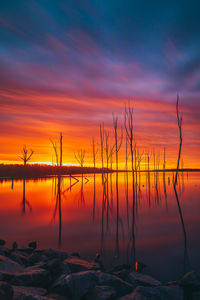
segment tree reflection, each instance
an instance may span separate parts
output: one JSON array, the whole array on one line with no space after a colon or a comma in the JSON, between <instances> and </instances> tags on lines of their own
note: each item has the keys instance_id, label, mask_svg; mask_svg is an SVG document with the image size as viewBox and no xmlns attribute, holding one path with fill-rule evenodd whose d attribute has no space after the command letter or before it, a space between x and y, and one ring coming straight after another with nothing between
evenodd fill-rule
<instances>
[{"instance_id":1,"label":"tree reflection","mask_svg":"<svg viewBox=\"0 0 200 300\"><path fill-rule=\"evenodd\" d=\"M29 202L26 198L26 181L27 180L23 179L23 191L22 206L22 214L24 214L25 216L26 212L26 206L28 206L30 212L32 211L32 207Z\"/></svg>"}]
</instances>

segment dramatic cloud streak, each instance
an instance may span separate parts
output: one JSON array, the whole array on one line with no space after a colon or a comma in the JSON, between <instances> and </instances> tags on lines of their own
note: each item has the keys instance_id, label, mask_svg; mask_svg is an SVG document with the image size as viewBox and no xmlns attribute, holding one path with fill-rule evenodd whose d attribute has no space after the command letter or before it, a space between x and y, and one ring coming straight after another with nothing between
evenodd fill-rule
<instances>
[{"instance_id":1,"label":"dramatic cloud streak","mask_svg":"<svg viewBox=\"0 0 200 300\"><path fill-rule=\"evenodd\" d=\"M191 164L200 166L200 161L198 157L200 132L200 24L198 12L200 7L198 1L187 3L148 1L91 1L30 1L20 0L12 3L6 2L0 4L0 80L1 134L0 139L1 145L0 160L16 160L16 154L24 143L31 145L36 149L35 161L50 161L52 155L48 139L50 137L55 138L60 130L64 131L66 160L73 162L73 148L83 143L89 152L90 144L89 137L98 135L98 125L102 120L110 129L112 122L111 113L114 112L122 117L125 103L134 98L136 138L140 147L168 147L171 155L175 157L177 140L175 106L177 90L180 94L182 109L184 113L184 159L188 166Z\"/></svg>"}]
</instances>

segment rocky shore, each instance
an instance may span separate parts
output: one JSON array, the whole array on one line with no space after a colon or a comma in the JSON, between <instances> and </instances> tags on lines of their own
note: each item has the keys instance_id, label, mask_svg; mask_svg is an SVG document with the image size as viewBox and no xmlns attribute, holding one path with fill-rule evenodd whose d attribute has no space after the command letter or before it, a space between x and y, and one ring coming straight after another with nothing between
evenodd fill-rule
<instances>
[{"instance_id":1,"label":"rocky shore","mask_svg":"<svg viewBox=\"0 0 200 300\"><path fill-rule=\"evenodd\" d=\"M136 272L132 271L129 265L120 265L108 271L105 270L98 254L93 262L87 261L79 257L78 253L71 254L61 251L57 251L52 249L42 250L37 250L37 246L36 242L30 243L28 247L19 248L15 242L12 249L7 248L3 240L0 240L0 300L71 300L75 299L90 300L110 300L114 299L129 300L191 300L200 300L200 278L196 271L192 271L188 273L181 279L173 282L163 283L151 277L140 272Z\"/></svg>"}]
</instances>

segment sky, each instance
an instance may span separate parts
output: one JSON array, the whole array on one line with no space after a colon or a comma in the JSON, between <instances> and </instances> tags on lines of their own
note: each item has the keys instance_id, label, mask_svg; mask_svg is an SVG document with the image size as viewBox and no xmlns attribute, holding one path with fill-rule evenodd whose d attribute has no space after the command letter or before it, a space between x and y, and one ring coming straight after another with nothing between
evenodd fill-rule
<instances>
[{"instance_id":1,"label":"sky","mask_svg":"<svg viewBox=\"0 0 200 300\"><path fill-rule=\"evenodd\" d=\"M99 143L99 125L102 121L110 132L110 144L113 136L112 121L112 112L119 117L119 122L123 123L123 114L125 105L129 100L134 109L134 134L137 145L145 153L149 149L159 154L161 161L165 146L168 166L175 166L179 142L175 108L177 92L180 96L180 109L183 113L183 161L185 167L200 167L200 34L199 1L144 1L104 0L76 1L46 0L38 1L15 0L0 2L0 163L13 163L20 162L18 156L24 144L35 151L32 162L52 162L53 150L49 139L58 140L60 131L63 131L63 163L75 164L74 152L82 148L86 149L86 163L91 164L91 140L93 136ZM122 162L124 155L120 153Z\"/></svg>"}]
</instances>

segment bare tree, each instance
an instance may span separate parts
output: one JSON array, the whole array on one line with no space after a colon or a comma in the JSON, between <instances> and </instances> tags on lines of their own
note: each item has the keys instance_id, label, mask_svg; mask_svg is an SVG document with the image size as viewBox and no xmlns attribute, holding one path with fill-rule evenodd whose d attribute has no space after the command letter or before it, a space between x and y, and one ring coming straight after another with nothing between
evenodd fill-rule
<instances>
[{"instance_id":1,"label":"bare tree","mask_svg":"<svg viewBox=\"0 0 200 300\"><path fill-rule=\"evenodd\" d=\"M166 168L166 151L164 146L164 151L163 164L163 170L167 169Z\"/></svg>"},{"instance_id":2,"label":"bare tree","mask_svg":"<svg viewBox=\"0 0 200 300\"><path fill-rule=\"evenodd\" d=\"M92 146L93 156L93 160L94 170L96 167L96 157L98 152L98 148L96 148L95 140L93 137L92 142Z\"/></svg>"},{"instance_id":3,"label":"bare tree","mask_svg":"<svg viewBox=\"0 0 200 300\"><path fill-rule=\"evenodd\" d=\"M134 171L134 149L133 132L133 109L134 108L130 107L130 102L128 108L125 107L124 121L124 125L126 133L128 140L128 142L130 146L131 157L132 171Z\"/></svg>"},{"instance_id":4,"label":"bare tree","mask_svg":"<svg viewBox=\"0 0 200 300\"><path fill-rule=\"evenodd\" d=\"M106 160L106 167L108 171L109 163L109 131L108 133L105 129L104 135L105 133L105 146Z\"/></svg>"},{"instance_id":5,"label":"bare tree","mask_svg":"<svg viewBox=\"0 0 200 300\"><path fill-rule=\"evenodd\" d=\"M56 158L56 163L58 167L59 165L58 154L56 142L54 142L54 141L50 139L50 141L52 144L55 154Z\"/></svg>"},{"instance_id":6,"label":"bare tree","mask_svg":"<svg viewBox=\"0 0 200 300\"><path fill-rule=\"evenodd\" d=\"M24 146L21 152L22 152L22 153L21 157L20 155L18 156L23 162L25 166L27 163L31 158L34 153L34 152L31 148L29 151L26 147L26 145L24 145Z\"/></svg>"},{"instance_id":7,"label":"bare tree","mask_svg":"<svg viewBox=\"0 0 200 300\"><path fill-rule=\"evenodd\" d=\"M59 166L59 164L61 168L62 164L62 158L63 154L62 147L62 141L63 139L62 132L60 132L60 158L59 156L56 142L54 142L51 138L50 140L51 144L52 144L56 159L56 165Z\"/></svg>"},{"instance_id":8,"label":"bare tree","mask_svg":"<svg viewBox=\"0 0 200 300\"><path fill-rule=\"evenodd\" d=\"M179 167L181 154L182 144L182 119L183 113L180 113L179 110L179 95L177 94L176 111L177 116L177 120L179 131L179 139L180 137L179 150L178 154L177 165L175 179L174 183L175 185L177 184L177 180Z\"/></svg>"},{"instance_id":9,"label":"bare tree","mask_svg":"<svg viewBox=\"0 0 200 300\"><path fill-rule=\"evenodd\" d=\"M62 140L63 136L62 135L62 131L60 134L60 168L62 165Z\"/></svg>"},{"instance_id":10,"label":"bare tree","mask_svg":"<svg viewBox=\"0 0 200 300\"><path fill-rule=\"evenodd\" d=\"M118 131L118 117L115 117L113 113L113 119L114 133L114 137L115 143L114 148L115 148L116 164L116 171L118 171L118 154L122 144L123 136L123 130L121 127L121 134L119 138Z\"/></svg>"},{"instance_id":11,"label":"bare tree","mask_svg":"<svg viewBox=\"0 0 200 300\"><path fill-rule=\"evenodd\" d=\"M74 155L77 161L83 169L85 158L85 151L86 150L82 149L80 150L76 153L74 153Z\"/></svg>"},{"instance_id":12,"label":"bare tree","mask_svg":"<svg viewBox=\"0 0 200 300\"><path fill-rule=\"evenodd\" d=\"M104 168L104 123L102 124L100 124L100 136L101 150L101 154L102 168L102 172Z\"/></svg>"},{"instance_id":13,"label":"bare tree","mask_svg":"<svg viewBox=\"0 0 200 300\"><path fill-rule=\"evenodd\" d=\"M135 271L136 258L135 239L135 193L135 185L134 166L134 147L133 128L133 109L134 108L130 107L130 102L129 105L128 110L125 106L124 123L124 125L126 133L126 134L130 148L131 157L132 175L132 194L133 198L132 207L132 224L131 237L130 241L132 241L131 254L133 267ZM129 244L128 248L130 246Z\"/></svg>"}]
</instances>

